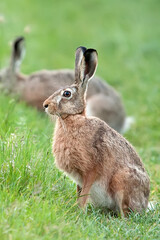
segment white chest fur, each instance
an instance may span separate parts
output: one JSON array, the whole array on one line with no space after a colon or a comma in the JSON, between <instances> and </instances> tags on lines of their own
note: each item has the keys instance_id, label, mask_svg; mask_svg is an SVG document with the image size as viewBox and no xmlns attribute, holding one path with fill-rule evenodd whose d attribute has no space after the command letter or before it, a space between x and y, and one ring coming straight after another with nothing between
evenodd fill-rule
<instances>
[{"instance_id":1,"label":"white chest fur","mask_svg":"<svg viewBox=\"0 0 160 240\"><path fill-rule=\"evenodd\" d=\"M90 197L91 201L95 206L100 207L106 207L110 209L112 209L114 206L114 201L111 197L106 191L105 186L102 185L100 181L96 181L92 186L90 192Z\"/></svg>"},{"instance_id":2,"label":"white chest fur","mask_svg":"<svg viewBox=\"0 0 160 240\"><path fill-rule=\"evenodd\" d=\"M107 193L105 188L100 181L95 181L92 186L89 194L89 198L91 202L92 202L94 206L99 207L105 207L111 209L113 209L115 204L114 200L112 199L108 193ZM73 171L69 174L66 175L68 176L77 184L82 187L82 181L81 176L77 173Z\"/></svg>"},{"instance_id":3,"label":"white chest fur","mask_svg":"<svg viewBox=\"0 0 160 240\"><path fill-rule=\"evenodd\" d=\"M70 178L77 184L81 187L82 187L82 179L79 173L78 173L74 171L70 172L72 173L66 173L66 175Z\"/></svg>"}]
</instances>

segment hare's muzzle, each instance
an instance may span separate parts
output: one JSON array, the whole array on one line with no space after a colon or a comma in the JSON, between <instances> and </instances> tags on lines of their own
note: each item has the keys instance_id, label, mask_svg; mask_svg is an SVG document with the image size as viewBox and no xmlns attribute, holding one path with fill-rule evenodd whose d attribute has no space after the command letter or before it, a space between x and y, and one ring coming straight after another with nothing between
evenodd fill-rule
<instances>
[{"instance_id":1,"label":"hare's muzzle","mask_svg":"<svg viewBox=\"0 0 160 240\"><path fill-rule=\"evenodd\" d=\"M54 115L55 113L56 111L57 113L57 106L56 102L55 102L51 99L48 98L48 99L44 101L43 106L45 110L48 114Z\"/></svg>"}]
</instances>

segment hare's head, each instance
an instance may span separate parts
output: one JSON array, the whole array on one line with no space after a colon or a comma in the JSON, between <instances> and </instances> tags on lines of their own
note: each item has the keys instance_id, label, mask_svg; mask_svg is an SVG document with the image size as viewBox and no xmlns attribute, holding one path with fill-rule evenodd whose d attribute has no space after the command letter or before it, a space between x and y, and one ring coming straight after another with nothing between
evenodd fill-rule
<instances>
[{"instance_id":1,"label":"hare's head","mask_svg":"<svg viewBox=\"0 0 160 240\"><path fill-rule=\"evenodd\" d=\"M65 117L69 115L72 115L84 112L85 106L85 98L88 82L93 76L95 72L97 65L97 54L96 50L92 49L87 49L84 47L80 47L76 50L75 69L75 83L72 85L57 91L46 100L43 105L47 113L51 114L52 115L57 115L63 117Z\"/></svg>"},{"instance_id":2,"label":"hare's head","mask_svg":"<svg viewBox=\"0 0 160 240\"><path fill-rule=\"evenodd\" d=\"M13 87L14 86L12 86L15 75L15 74L19 72L19 68L22 60L24 56L25 51L24 46L24 38L22 37L17 37L13 43L12 48L12 52L10 60L10 62L9 66L1 70L0 71L0 82L2 86L2 88L6 88L4 89L8 90Z\"/></svg>"}]
</instances>

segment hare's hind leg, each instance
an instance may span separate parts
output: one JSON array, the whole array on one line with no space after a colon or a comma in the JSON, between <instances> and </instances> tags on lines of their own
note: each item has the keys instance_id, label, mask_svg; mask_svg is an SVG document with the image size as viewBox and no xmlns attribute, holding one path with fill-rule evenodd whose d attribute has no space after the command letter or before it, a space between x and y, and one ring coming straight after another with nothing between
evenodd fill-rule
<instances>
[{"instance_id":1,"label":"hare's hind leg","mask_svg":"<svg viewBox=\"0 0 160 240\"><path fill-rule=\"evenodd\" d=\"M118 171L112 178L111 185L111 189L112 193L115 197L116 204L121 214L122 214L123 211L124 216L126 216L131 212L139 212L139 213L146 209L148 205L149 191L149 180L147 176L142 176L143 173L139 173L139 175L135 175L135 171L130 170L126 169L125 169Z\"/></svg>"},{"instance_id":2,"label":"hare's hind leg","mask_svg":"<svg viewBox=\"0 0 160 240\"><path fill-rule=\"evenodd\" d=\"M122 217L127 217L130 212L130 210L128 206L128 199L125 199L125 196L123 190L119 190L121 191L116 192L115 197L116 202L118 209L117 209L121 216Z\"/></svg>"},{"instance_id":3,"label":"hare's hind leg","mask_svg":"<svg viewBox=\"0 0 160 240\"><path fill-rule=\"evenodd\" d=\"M128 215L130 211L129 204L129 196L130 194L127 186L128 182L129 172L127 168L123 169L121 169L114 174L111 180L110 185L110 191L114 197L116 206L115 209L115 211L120 213L122 217L123 217Z\"/></svg>"}]
</instances>

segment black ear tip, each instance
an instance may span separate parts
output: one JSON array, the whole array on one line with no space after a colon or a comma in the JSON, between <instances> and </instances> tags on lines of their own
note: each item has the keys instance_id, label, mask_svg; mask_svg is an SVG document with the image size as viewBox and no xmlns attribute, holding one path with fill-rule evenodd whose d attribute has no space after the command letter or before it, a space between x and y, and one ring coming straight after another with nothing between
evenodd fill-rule
<instances>
[{"instance_id":1,"label":"black ear tip","mask_svg":"<svg viewBox=\"0 0 160 240\"><path fill-rule=\"evenodd\" d=\"M83 53L88 49L83 46L81 46L77 48L76 51L77 52L78 51L82 51Z\"/></svg>"},{"instance_id":2,"label":"black ear tip","mask_svg":"<svg viewBox=\"0 0 160 240\"><path fill-rule=\"evenodd\" d=\"M89 61L97 59L98 55L97 51L94 49L87 49L84 54L85 60L86 61L88 62Z\"/></svg>"},{"instance_id":3,"label":"black ear tip","mask_svg":"<svg viewBox=\"0 0 160 240\"><path fill-rule=\"evenodd\" d=\"M25 38L23 36L19 36L21 37L16 38L13 44L13 46L15 50L15 52L18 48L20 43L25 41Z\"/></svg>"},{"instance_id":4,"label":"black ear tip","mask_svg":"<svg viewBox=\"0 0 160 240\"><path fill-rule=\"evenodd\" d=\"M89 54L94 53L98 55L97 51L95 50L97 49L95 49L90 48L86 50L85 54Z\"/></svg>"},{"instance_id":5,"label":"black ear tip","mask_svg":"<svg viewBox=\"0 0 160 240\"><path fill-rule=\"evenodd\" d=\"M22 36L18 37L17 37L14 42L15 44L18 43L19 43L25 40L26 39Z\"/></svg>"},{"instance_id":6,"label":"black ear tip","mask_svg":"<svg viewBox=\"0 0 160 240\"><path fill-rule=\"evenodd\" d=\"M19 43L25 41L25 39L22 35L21 37L16 38L14 42L14 46L18 45Z\"/></svg>"}]
</instances>

